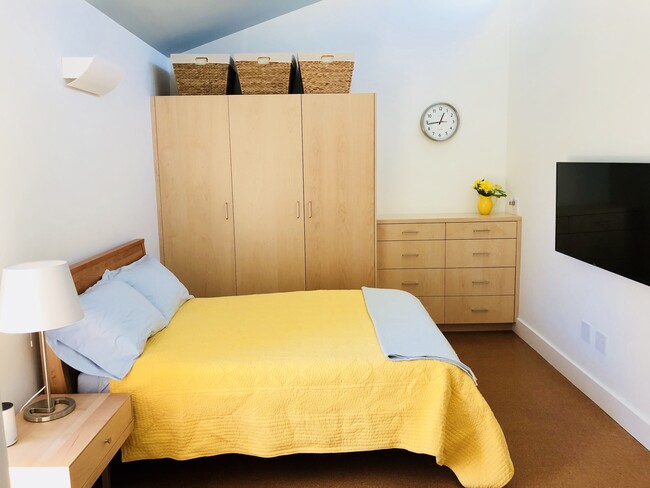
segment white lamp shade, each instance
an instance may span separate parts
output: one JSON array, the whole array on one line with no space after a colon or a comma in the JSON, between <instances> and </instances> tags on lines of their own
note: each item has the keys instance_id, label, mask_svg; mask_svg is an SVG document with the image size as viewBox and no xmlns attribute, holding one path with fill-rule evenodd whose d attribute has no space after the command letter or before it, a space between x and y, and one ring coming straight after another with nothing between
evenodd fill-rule
<instances>
[{"instance_id":1,"label":"white lamp shade","mask_svg":"<svg viewBox=\"0 0 650 488\"><path fill-rule=\"evenodd\" d=\"M66 326L83 318L83 312L67 261L57 260L29 262L10 266L3 269L0 285L0 332L15 333L29 333L50 330Z\"/></svg>"}]
</instances>

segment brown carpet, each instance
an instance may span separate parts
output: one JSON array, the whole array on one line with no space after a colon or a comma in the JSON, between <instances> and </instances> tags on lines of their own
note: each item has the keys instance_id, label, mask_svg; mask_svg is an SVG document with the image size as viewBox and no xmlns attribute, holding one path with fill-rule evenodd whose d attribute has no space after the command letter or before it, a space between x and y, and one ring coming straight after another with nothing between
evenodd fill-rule
<instances>
[{"instance_id":1,"label":"brown carpet","mask_svg":"<svg viewBox=\"0 0 650 488\"><path fill-rule=\"evenodd\" d=\"M516 471L509 487L542 488L564 487L569 488L650 488L650 453L512 332L446 334L462 360L473 368L479 379L479 388L491 406L504 431ZM261 487L320 488L457 487L461 486L448 468L437 466L434 458L398 450L328 455L297 455L266 459L237 455L228 455L181 462L165 460L125 463L114 462L112 470L113 486L117 488L172 487L195 487L244 488Z\"/></svg>"}]
</instances>

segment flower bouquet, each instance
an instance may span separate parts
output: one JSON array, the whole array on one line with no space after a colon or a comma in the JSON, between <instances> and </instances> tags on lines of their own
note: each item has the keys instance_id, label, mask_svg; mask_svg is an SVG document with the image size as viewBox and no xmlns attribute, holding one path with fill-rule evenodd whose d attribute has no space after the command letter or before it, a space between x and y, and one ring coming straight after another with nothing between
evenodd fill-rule
<instances>
[{"instance_id":1,"label":"flower bouquet","mask_svg":"<svg viewBox=\"0 0 650 488\"><path fill-rule=\"evenodd\" d=\"M493 197L498 198L505 197L508 195L501 186L484 179L475 180L473 187L477 192L479 196L478 206L478 210L481 215L489 215L493 207Z\"/></svg>"}]
</instances>

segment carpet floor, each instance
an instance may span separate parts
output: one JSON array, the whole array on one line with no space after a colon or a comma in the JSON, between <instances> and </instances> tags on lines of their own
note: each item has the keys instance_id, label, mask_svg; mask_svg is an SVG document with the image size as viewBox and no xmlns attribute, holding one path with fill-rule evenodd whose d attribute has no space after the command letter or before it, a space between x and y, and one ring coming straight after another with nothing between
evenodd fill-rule
<instances>
[{"instance_id":1,"label":"carpet floor","mask_svg":"<svg viewBox=\"0 0 650 488\"><path fill-rule=\"evenodd\" d=\"M471 367L479 378L479 388L490 405L504 432L515 468L515 476L508 486L526 488L650 488L650 453L597 406L512 332L447 333L449 340L462 360ZM318 455L296 455L267 459L238 455L226 455L181 462L162 460L112 464L112 483L115 488L175 487L238 488L266 487L271 488L322 488L457 487L461 486L449 468L437 466L433 457L398 450L358 453Z\"/></svg>"}]
</instances>

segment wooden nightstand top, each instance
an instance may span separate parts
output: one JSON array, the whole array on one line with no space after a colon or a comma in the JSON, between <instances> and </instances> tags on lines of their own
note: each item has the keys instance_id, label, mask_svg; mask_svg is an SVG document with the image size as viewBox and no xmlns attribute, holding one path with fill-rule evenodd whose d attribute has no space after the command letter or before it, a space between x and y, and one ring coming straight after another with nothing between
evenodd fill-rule
<instances>
[{"instance_id":1,"label":"wooden nightstand top","mask_svg":"<svg viewBox=\"0 0 650 488\"><path fill-rule=\"evenodd\" d=\"M96 480L131 433L133 426L133 419L130 394L76 394L70 396L76 401L76 410L66 417L45 423L32 423L25 420L22 414L18 414L16 420L17 424L18 440L16 444L8 448L9 469L12 488L37 486L41 483L50 487L91 487Z\"/></svg>"}]
</instances>

